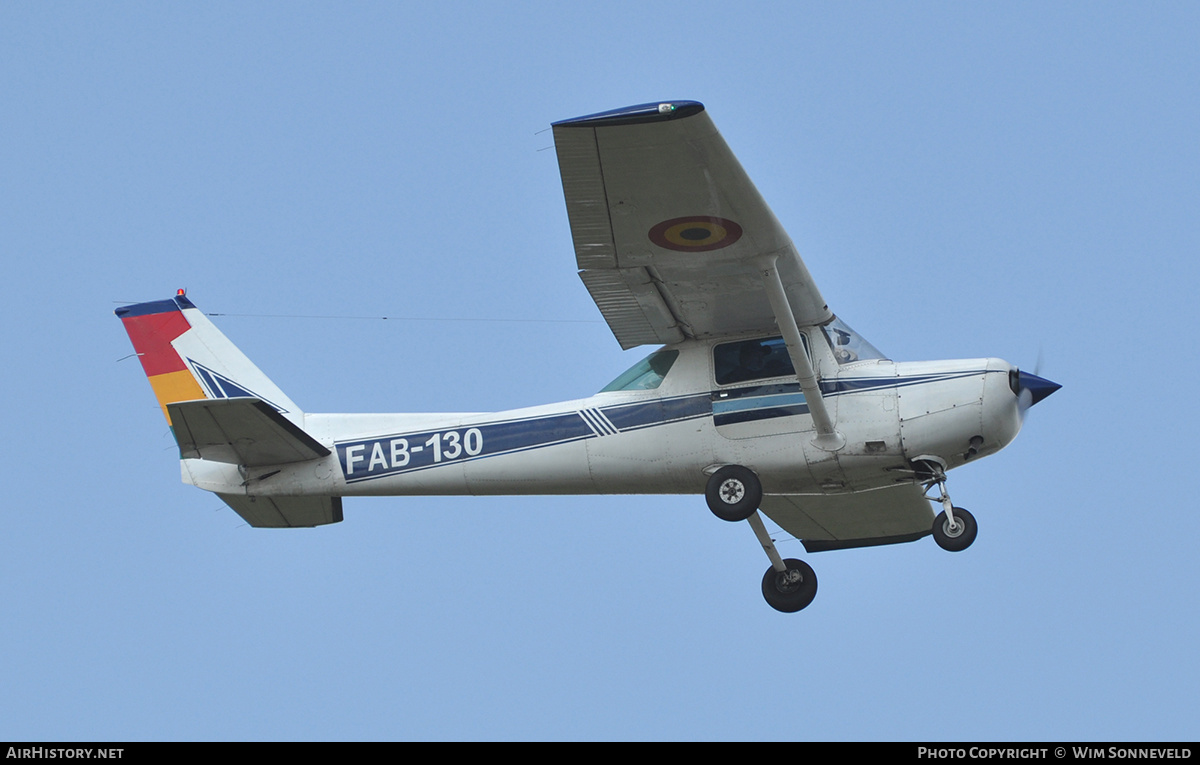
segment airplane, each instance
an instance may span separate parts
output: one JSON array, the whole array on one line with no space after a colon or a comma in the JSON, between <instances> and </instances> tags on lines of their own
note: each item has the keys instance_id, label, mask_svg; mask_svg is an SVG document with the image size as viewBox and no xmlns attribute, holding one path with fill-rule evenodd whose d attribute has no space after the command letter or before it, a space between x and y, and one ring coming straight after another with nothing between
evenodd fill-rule
<instances>
[{"instance_id":1,"label":"airplane","mask_svg":"<svg viewBox=\"0 0 1200 765\"><path fill-rule=\"evenodd\" d=\"M929 536L945 551L965 551L979 529L971 513L953 504L946 489L948 471L997 452L1015 439L1027 410L1062 386L996 358L910 362L891 361L830 310L791 241L698 101L669 101L632 106L552 123L554 140L580 278L622 348L660 346L591 397L494 413L313 414L305 412L238 350L180 290L173 298L116 309L179 446L183 482L215 493L252 527L311 527L343 521L343 497L393 495L463 495L704 494L710 512L727 522L747 521L770 561L761 586L766 603L780 612L798 612L814 601L818 579L809 564L781 557L761 515L801 542L808 553L910 542Z\"/></svg>"}]
</instances>

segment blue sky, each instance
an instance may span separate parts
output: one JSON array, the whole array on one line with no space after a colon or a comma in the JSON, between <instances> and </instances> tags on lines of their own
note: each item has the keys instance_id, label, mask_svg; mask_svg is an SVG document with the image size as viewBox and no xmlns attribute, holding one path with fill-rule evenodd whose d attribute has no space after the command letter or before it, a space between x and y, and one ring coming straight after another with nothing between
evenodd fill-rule
<instances>
[{"instance_id":1,"label":"blue sky","mask_svg":"<svg viewBox=\"0 0 1200 765\"><path fill-rule=\"evenodd\" d=\"M1192 3L689 3L114 3L0 3L0 244L3 262L6 499L0 512L0 739L751 739L833 740L1192 739L1199 735L1194 480L1197 255L1200 250L1200 10ZM714 520L700 497L383 498L346 500L344 524L294 533L251 530L217 499L180 483L172 439L112 309L181 288L307 411L484 411L590 395L645 352L621 352L576 275L549 122L625 105L680 97L702 101L794 240L833 310L896 360L1001 356L1063 383L1005 452L952 474L951 494L980 520L980 539L965 554L945 554L931 542L807 556L794 540L780 547L817 568L821 594L801 615L776 614L758 592L767 561L749 529ZM409 321L275 316L408 317Z\"/></svg>"}]
</instances>

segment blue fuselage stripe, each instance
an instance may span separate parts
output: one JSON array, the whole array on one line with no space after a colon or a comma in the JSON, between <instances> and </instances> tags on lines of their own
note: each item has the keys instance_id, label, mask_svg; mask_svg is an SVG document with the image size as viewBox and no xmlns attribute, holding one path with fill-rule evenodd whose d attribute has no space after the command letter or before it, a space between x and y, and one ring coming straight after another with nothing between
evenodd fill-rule
<instances>
[{"instance_id":1,"label":"blue fuselage stripe","mask_svg":"<svg viewBox=\"0 0 1200 765\"><path fill-rule=\"evenodd\" d=\"M335 447L346 482L351 483L484 458L601 437L712 415L715 426L808 414L809 409L798 383L777 383L607 406L521 419L469 424L457 427L370 437L335 443ZM865 378L821 381L824 396L850 395L867 390L903 387L979 375L979 371L909 376L905 377Z\"/></svg>"}]
</instances>

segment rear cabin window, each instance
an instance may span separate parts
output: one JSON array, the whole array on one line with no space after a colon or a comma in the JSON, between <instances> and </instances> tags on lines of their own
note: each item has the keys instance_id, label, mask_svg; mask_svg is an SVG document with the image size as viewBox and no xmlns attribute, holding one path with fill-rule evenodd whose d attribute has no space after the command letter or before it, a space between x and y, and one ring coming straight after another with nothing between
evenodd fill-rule
<instances>
[{"instance_id":1,"label":"rear cabin window","mask_svg":"<svg viewBox=\"0 0 1200 765\"><path fill-rule=\"evenodd\" d=\"M602 389L600 392L606 392L636 390L652 390L658 388L680 354L678 350L663 350L654 353L639 362Z\"/></svg>"},{"instance_id":2,"label":"rear cabin window","mask_svg":"<svg viewBox=\"0 0 1200 765\"><path fill-rule=\"evenodd\" d=\"M715 379L719 386L783 376L794 376L795 372L785 342L781 336L763 339L747 340L716 345L713 350ZM807 339L802 335L807 354Z\"/></svg>"}]
</instances>

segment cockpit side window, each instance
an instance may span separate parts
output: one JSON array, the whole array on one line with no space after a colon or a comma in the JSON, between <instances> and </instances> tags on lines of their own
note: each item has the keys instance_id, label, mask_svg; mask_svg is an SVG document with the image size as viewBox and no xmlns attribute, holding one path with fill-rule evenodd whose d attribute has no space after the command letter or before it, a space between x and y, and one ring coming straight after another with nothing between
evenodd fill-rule
<instances>
[{"instance_id":1,"label":"cockpit side window","mask_svg":"<svg viewBox=\"0 0 1200 765\"><path fill-rule=\"evenodd\" d=\"M679 350L661 350L652 354L639 362L602 389L600 392L647 390L657 389L679 356Z\"/></svg>"},{"instance_id":2,"label":"cockpit side window","mask_svg":"<svg viewBox=\"0 0 1200 765\"><path fill-rule=\"evenodd\" d=\"M783 337L771 337L720 344L713 347L714 370L716 382L720 385L724 385L783 376L795 376L794 368ZM802 335L807 354L807 339Z\"/></svg>"}]
</instances>

